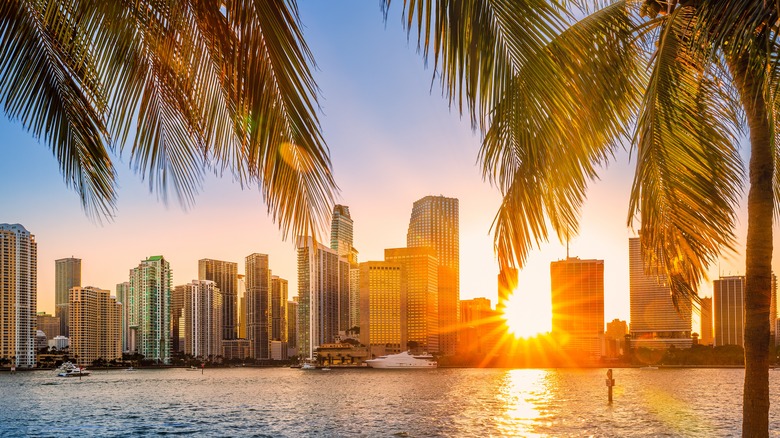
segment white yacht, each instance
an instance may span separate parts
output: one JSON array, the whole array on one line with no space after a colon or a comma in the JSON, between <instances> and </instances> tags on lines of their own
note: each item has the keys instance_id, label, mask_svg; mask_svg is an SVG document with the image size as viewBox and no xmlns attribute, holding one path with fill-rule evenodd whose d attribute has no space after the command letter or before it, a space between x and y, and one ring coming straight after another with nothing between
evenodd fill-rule
<instances>
[{"instance_id":1,"label":"white yacht","mask_svg":"<svg viewBox=\"0 0 780 438\"><path fill-rule=\"evenodd\" d=\"M81 368L77 366L70 362L64 362L57 370L58 372L57 377L66 377L87 376L92 373L84 368Z\"/></svg>"},{"instance_id":2,"label":"white yacht","mask_svg":"<svg viewBox=\"0 0 780 438\"><path fill-rule=\"evenodd\" d=\"M398 354L381 356L374 359L367 360L364 362L373 368L389 368L412 369L426 369L437 368L438 365L433 356L426 354L415 355L411 354L407 351Z\"/></svg>"}]
</instances>

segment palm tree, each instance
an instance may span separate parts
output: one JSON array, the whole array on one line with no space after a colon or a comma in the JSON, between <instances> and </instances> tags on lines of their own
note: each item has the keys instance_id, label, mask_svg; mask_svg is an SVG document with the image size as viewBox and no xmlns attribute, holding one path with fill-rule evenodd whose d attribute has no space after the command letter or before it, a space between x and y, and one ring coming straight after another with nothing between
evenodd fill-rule
<instances>
[{"instance_id":1,"label":"palm tree","mask_svg":"<svg viewBox=\"0 0 780 438\"><path fill-rule=\"evenodd\" d=\"M768 436L768 370L772 221L780 194L780 182L774 165L780 154L776 144L777 87L780 83L780 48L777 41L778 7L774 2L671 0L618 1L596 2L595 10L573 9L569 2L530 0L408 0L404 2L406 28L417 35L418 46L426 60L432 58L435 73L441 80L443 92L461 112L468 111L473 125L484 134L480 155L484 176L502 192L504 198L493 225L495 247L501 266L522 266L534 245L547 240L550 227L560 240L577 234L580 208L586 196L586 188L622 145L628 142L637 167L628 211L628 226L641 225L641 241L646 267L659 266L665 270L675 305L698 299L696 288L720 252L734 250L735 215L745 178L737 141L745 129L749 130L750 148L746 269L745 373L742 435Z\"/></svg>"},{"instance_id":2,"label":"palm tree","mask_svg":"<svg viewBox=\"0 0 780 438\"><path fill-rule=\"evenodd\" d=\"M166 201L170 192L186 207L193 199L206 172L228 173L243 186L258 186L273 217L285 234L304 235L311 233L328 217L336 188L327 147L321 135L317 114L317 89L310 72L313 59L300 31L295 1L275 0L254 1L152 0L129 1L71 0L6 0L0 6L0 96L6 116L17 121L50 147L58 161L66 183L79 193L84 210L98 221L113 216L116 198L115 158L127 154L131 168L149 183L149 189Z\"/></svg>"}]
</instances>

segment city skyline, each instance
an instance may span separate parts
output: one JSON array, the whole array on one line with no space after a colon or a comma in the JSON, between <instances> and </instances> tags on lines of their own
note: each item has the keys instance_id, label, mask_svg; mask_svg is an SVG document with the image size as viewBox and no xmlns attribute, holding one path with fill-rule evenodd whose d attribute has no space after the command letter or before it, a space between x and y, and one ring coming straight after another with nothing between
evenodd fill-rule
<instances>
[{"instance_id":1,"label":"city skyline","mask_svg":"<svg viewBox=\"0 0 780 438\"><path fill-rule=\"evenodd\" d=\"M323 130L330 145L336 179L342 190L338 201L349 206L356 223L354 240L362 261L382 259L383 249L403 246L406 219L402 213L414 199L430 194L443 194L461 199L461 299L485 296L495 302L496 267L489 228L500 201L499 193L481 180L481 172L475 164L480 138L471 131L468 120L459 118L431 86L431 70L426 70L399 25L384 26L376 4L355 4L343 17L355 26L339 26L327 5L305 3L299 6L306 38L311 44L320 68L314 74L323 91ZM172 200L170 209L147 192L147 185L123 166L118 166L120 190L115 222L95 226L80 209L77 195L65 187L52 154L15 123L3 118L0 123L10 145L8 159L0 163L0 184L17 187L6 198L3 222L23 224L47 244L39 248L39 309L54 314L54 260L73 255L84 259L83 284L106 288L123 281L126 268L148 254L167 254L180 281L197 278L196 260L206 257L237 262L250 253L258 251L274 255L276 273L291 280L290 291L296 291L294 235L285 240L270 220L257 190L243 190L229 178L207 177L194 206L185 213ZM623 152L589 189L579 236L571 239L572 252L605 261L605 317L629 320L629 301L625 285L628 278L628 255L623 241L634 234L625 225L632 166ZM541 296L540 303L549 302L550 286L546 264L565 257L564 245L552 243L534 251L518 277L521 289ZM712 281L720 274L744 274L744 255L716 262L710 269L710 281L702 284L702 295L712 296ZM205 226L212 223L225 233L187 241ZM361 61L350 59L339 47L352 46L366 57ZM744 247L744 207L739 213L738 250ZM327 229L321 229L320 241L327 242ZM774 261L775 271L780 271L780 261Z\"/></svg>"}]
</instances>

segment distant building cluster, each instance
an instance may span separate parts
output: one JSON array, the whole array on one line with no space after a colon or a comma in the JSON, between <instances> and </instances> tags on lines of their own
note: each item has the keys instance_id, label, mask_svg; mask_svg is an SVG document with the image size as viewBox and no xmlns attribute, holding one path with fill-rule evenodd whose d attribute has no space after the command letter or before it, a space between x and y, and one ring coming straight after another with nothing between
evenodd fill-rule
<instances>
[{"instance_id":1,"label":"distant building cluster","mask_svg":"<svg viewBox=\"0 0 780 438\"><path fill-rule=\"evenodd\" d=\"M130 269L127 280L116 284L116 292L82 284L82 260L74 257L55 260L55 315L37 312L37 241L21 224L0 224L0 366L36 367L36 355L51 350L64 351L81 365L122 360L123 354L166 365L175 357L206 361L263 361L327 358L329 364L355 365L368 358L409 350L439 354L487 357L498 355L507 330L503 316L505 305L518 286L518 270L505 266L497 276L498 301L495 310L487 298L460 300L459 271L459 199L429 195L413 203L405 248L386 248L383 260L359 262L353 240L354 222L346 205L334 206L329 247L306 235L297 239L297 296L289 298L288 280L272 274L269 254L252 253L245 257L242 275L236 262L208 259L198 260L198 278L175 286L169 262L161 255L150 256ZM558 352L588 360L620 357L629 349L689 348L696 343L708 345L743 345L745 276L732 276L715 279L713 296L700 299L700 329L692 329L693 298L673 301L663 268L645 265L639 238L629 238L630 323L616 319L604 324L604 261L571 257L550 263L552 314L551 337ZM778 341L777 282L772 278L770 321L773 342Z\"/></svg>"}]
</instances>

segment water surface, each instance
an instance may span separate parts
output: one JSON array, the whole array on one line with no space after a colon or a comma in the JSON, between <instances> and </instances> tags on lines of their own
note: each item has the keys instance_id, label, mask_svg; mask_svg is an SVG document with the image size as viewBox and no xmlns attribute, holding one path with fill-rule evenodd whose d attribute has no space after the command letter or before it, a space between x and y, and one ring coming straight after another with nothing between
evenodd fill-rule
<instances>
[{"instance_id":1,"label":"water surface","mask_svg":"<svg viewBox=\"0 0 780 438\"><path fill-rule=\"evenodd\" d=\"M659 370L615 369L616 384L613 405L608 405L604 370L526 369L351 370L311 371L283 368L236 368L228 369L206 369L204 374L177 369L127 371L97 371L83 379L55 377L54 372L0 373L0 436L148 436L165 435L290 437L309 436L436 436L458 437L513 436L671 436L710 437L740 434L743 369L687 369ZM770 372L772 408L770 414L770 436L780 436L780 390L780 371Z\"/></svg>"}]
</instances>

